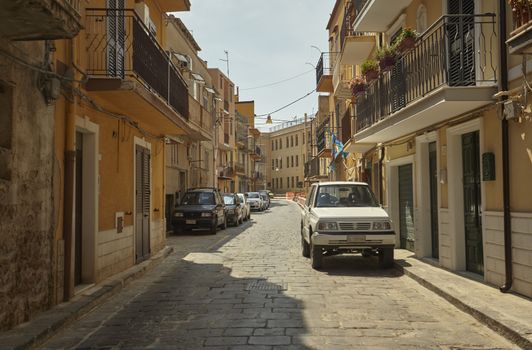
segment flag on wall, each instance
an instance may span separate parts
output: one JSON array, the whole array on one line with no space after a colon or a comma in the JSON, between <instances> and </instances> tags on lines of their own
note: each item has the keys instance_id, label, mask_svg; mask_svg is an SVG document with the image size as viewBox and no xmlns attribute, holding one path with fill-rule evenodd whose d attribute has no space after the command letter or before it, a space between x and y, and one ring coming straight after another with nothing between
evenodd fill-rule
<instances>
[{"instance_id":1,"label":"flag on wall","mask_svg":"<svg viewBox=\"0 0 532 350\"><path fill-rule=\"evenodd\" d=\"M332 142L331 148L332 156L332 160L329 166L330 172L334 172L336 169L334 164L336 159L340 154L344 160L348 157L348 152L344 151L344 147L345 147L341 140L338 139L335 134L331 131L331 138Z\"/></svg>"}]
</instances>

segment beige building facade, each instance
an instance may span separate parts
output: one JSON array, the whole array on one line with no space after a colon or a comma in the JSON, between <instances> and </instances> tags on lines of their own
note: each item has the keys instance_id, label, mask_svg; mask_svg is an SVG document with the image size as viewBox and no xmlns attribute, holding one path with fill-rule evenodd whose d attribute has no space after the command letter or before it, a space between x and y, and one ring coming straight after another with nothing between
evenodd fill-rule
<instances>
[{"instance_id":1,"label":"beige building facade","mask_svg":"<svg viewBox=\"0 0 532 350\"><path fill-rule=\"evenodd\" d=\"M318 66L318 90L327 94L331 129L343 134L350 123L349 140L343 139L351 159L344 168L349 174L339 172L328 177L368 181L392 218L400 247L411 250L419 257L432 259L448 270L472 272L488 283L532 297L532 251L530 186L525 185L532 174L532 160L527 136L532 132L523 79L529 76L517 48L513 56L508 54L505 39L517 36L516 46L527 45L521 32L527 28L512 24L519 19L506 2L501 8L499 1L452 0L440 1L405 0L393 1L337 1L328 24L330 52L321 57L326 63ZM406 34L411 29L418 31L412 46L406 46ZM377 60L377 75L361 70L371 65L370 59ZM514 102L504 103L505 96L512 96ZM352 123L342 122L347 117ZM391 52L391 59L384 59Z\"/></svg>"}]
</instances>

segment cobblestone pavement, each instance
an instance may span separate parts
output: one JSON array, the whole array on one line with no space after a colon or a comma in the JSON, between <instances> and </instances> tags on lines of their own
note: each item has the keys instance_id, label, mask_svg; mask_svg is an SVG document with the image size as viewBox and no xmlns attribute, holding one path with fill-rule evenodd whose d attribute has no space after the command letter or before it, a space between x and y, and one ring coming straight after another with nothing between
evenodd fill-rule
<instances>
[{"instance_id":1,"label":"cobblestone pavement","mask_svg":"<svg viewBox=\"0 0 532 350\"><path fill-rule=\"evenodd\" d=\"M379 270L376 258L363 258L359 256L338 256L325 259L322 271L312 271L309 261L301 256L299 232L299 206L285 201L275 201L268 212L252 214L252 222L220 232L215 236L201 234L170 237L168 243L176 250L162 264L140 279L133 282L120 293L43 345L47 349L336 349L514 349L514 345L396 270Z\"/></svg>"}]
</instances>

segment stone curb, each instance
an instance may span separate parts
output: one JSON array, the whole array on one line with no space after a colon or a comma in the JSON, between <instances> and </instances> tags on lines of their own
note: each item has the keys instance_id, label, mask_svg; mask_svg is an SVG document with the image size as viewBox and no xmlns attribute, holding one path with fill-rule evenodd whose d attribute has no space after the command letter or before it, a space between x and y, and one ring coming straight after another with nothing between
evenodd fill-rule
<instances>
[{"instance_id":1,"label":"stone curb","mask_svg":"<svg viewBox=\"0 0 532 350\"><path fill-rule=\"evenodd\" d=\"M411 271L407 267L396 261L394 266L400 271L417 282L424 287L440 296L462 311L467 313L511 342L524 349L532 349L532 342L510 327L493 317L483 312L479 309L461 300L455 296Z\"/></svg>"},{"instance_id":2,"label":"stone curb","mask_svg":"<svg viewBox=\"0 0 532 350\"><path fill-rule=\"evenodd\" d=\"M44 312L30 321L4 333L0 333L0 342L2 349L9 349L18 350L35 348L43 343L75 320L80 318L92 310L123 289L126 285L142 276L160 263L173 251L172 247L167 246L158 253L149 259L118 274L91 288L84 292L79 296L68 302L60 304L51 309Z\"/></svg>"}]
</instances>

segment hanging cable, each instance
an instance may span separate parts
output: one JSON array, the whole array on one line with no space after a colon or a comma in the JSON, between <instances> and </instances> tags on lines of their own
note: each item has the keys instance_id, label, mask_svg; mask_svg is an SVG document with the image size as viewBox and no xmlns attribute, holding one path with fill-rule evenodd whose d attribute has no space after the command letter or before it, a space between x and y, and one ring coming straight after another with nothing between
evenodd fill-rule
<instances>
[{"instance_id":1,"label":"hanging cable","mask_svg":"<svg viewBox=\"0 0 532 350\"><path fill-rule=\"evenodd\" d=\"M265 114L255 115L255 118L261 118L266 117L270 115L278 112L300 101L317 91L314 89L305 95L299 98L280 108L271 112Z\"/></svg>"},{"instance_id":2,"label":"hanging cable","mask_svg":"<svg viewBox=\"0 0 532 350\"><path fill-rule=\"evenodd\" d=\"M296 79L316 70L312 69L302 73L286 79L271 83L254 87L248 88L240 88L240 91L245 91L258 89L262 88L269 87L277 85Z\"/></svg>"}]
</instances>

